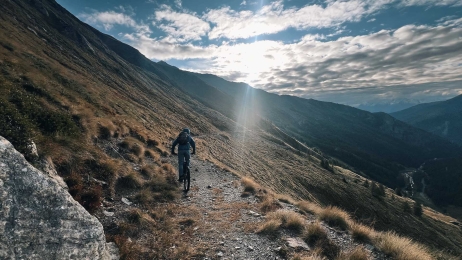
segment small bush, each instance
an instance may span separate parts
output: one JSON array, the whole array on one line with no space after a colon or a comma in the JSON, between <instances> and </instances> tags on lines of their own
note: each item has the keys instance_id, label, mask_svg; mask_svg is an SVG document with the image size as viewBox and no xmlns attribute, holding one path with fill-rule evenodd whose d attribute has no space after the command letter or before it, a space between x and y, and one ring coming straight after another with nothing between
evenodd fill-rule
<instances>
[{"instance_id":1,"label":"small bush","mask_svg":"<svg viewBox=\"0 0 462 260\"><path fill-rule=\"evenodd\" d=\"M134 189L139 188L142 186L143 182L140 178L136 173L132 172L125 176L121 177L117 180L117 186L120 188Z\"/></svg>"},{"instance_id":2,"label":"small bush","mask_svg":"<svg viewBox=\"0 0 462 260\"><path fill-rule=\"evenodd\" d=\"M152 139L148 139L147 142L147 146L150 147L155 147L159 145L159 142L156 140Z\"/></svg>"},{"instance_id":3,"label":"small bush","mask_svg":"<svg viewBox=\"0 0 462 260\"><path fill-rule=\"evenodd\" d=\"M136 224L141 224L142 216L142 212L138 209L134 209L130 211L129 210L127 217L127 221L128 219L129 223Z\"/></svg>"},{"instance_id":4,"label":"small bush","mask_svg":"<svg viewBox=\"0 0 462 260\"><path fill-rule=\"evenodd\" d=\"M125 140L121 141L123 142L118 143L118 146L124 149L127 149L127 151L130 147L131 146L129 141Z\"/></svg>"},{"instance_id":5,"label":"small bush","mask_svg":"<svg viewBox=\"0 0 462 260\"><path fill-rule=\"evenodd\" d=\"M323 256L327 257L329 259L333 259L337 258L340 254L340 247L331 240L329 239L324 239L326 240L321 240L316 243L316 247L320 249Z\"/></svg>"},{"instance_id":6,"label":"small bush","mask_svg":"<svg viewBox=\"0 0 462 260\"><path fill-rule=\"evenodd\" d=\"M364 247L360 245L360 246L355 247L352 251L348 252L345 252L341 253L341 254L337 260L369 260L370 258L369 254Z\"/></svg>"},{"instance_id":7,"label":"small bush","mask_svg":"<svg viewBox=\"0 0 462 260\"><path fill-rule=\"evenodd\" d=\"M103 195L101 186L96 185L91 187L88 191L84 192L80 197L80 201L81 205L91 213L95 212L101 205Z\"/></svg>"},{"instance_id":8,"label":"small bush","mask_svg":"<svg viewBox=\"0 0 462 260\"><path fill-rule=\"evenodd\" d=\"M304 212L312 214L319 215L323 210L323 208L316 204L311 202L305 201L301 201L296 204L298 208Z\"/></svg>"},{"instance_id":9,"label":"small bush","mask_svg":"<svg viewBox=\"0 0 462 260\"><path fill-rule=\"evenodd\" d=\"M139 193L135 195L135 201L136 201L140 204L145 206L151 204L154 200L155 196L151 190L150 188L143 188Z\"/></svg>"},{"instance_id":10,"label":"small bush","mask_svg":"<svg viewBox=\"0 0 462 260\"><path fill-rule=\"evenodd\" d=\"M106 126L100 125L98 129L98 134L99 138L104 139L108 139L112 137L113 135L113 131Z\"/></svg>"},{"instance_id":11,"label":"small bush","mask_svg":"<svg viewBox=\"0 0 462 260\"><path fill-rule=\"evenodd\" d=\"M348 229L350 218L348 214L344 211L334 206L330 206L324 209L323 209L319 215L319 218L327 223L331 226L339 227L343 230L344 230Z\"/></svg>"},{"instance_id":12,"label":"small bush","mask_svg":"<svg viewBox=\"0 0 462 260\"><path fill-rule=\"evenodd\" d=\"M420 202L416 202L413 207L413 211L414 215L419 216L417 217L421 217L423 215L423 211L422 204Z\"/></svg>"},{"instance_id":13,"label":"small bush","mask_svg":"<svg viewBox=\"0 0 462 260\"><path fill-rule=\"evenodd\" d=\"M283 207L281 205L277 200L269 196L266 196L264 200L260 203L260 210L265 213L277 210ZM244 192L241 196L247 193L248 194L247 192Z\"/></svg>"},{"instance_id":14,"label":"small bush","mask_svg":"<svg viewBox=\"0 0 462 260\"><path fill-rule=\"evenodd\" d=\"M272 219L265 222L258 228L257 233L258 233L274 237L277 236L278 231L281 225L282 224L280 220L274 219Z\"/></svg>"},{"instance_id":15,"label":"small bush","mask_svg":"<svg viewBox=\"0 0 462 260\"><path fill-rule=\"evenodd\" d=\"M353 223L350 223L350 228L353 239L360 242L369 242L371 241L373 236L374 236L374 230L371 228L355 222L351 222Z\"/></svg>"},{"instance_id":16,"label":"small bush","mask_svg":"<svg viewBox=\"0 0 462 260\"><path fill-rule=\"evenodd\" d=\"M141 168L141 174L145 177L149 179L154 178L152 177L156 174L156 170L155 166L151 165L146 165Z\"/></svg>"},{"instance_id":17,"label":"small bush","mask_svg":"<svg viewBox=\"0 0 462 260\"><path fill-rule=\"evenodd\" d=\"M245 177L243 177L241 181L241 183L244 187L244 192L248 192L254 194L260 189L260 187L256 182L249 178Z\"/></svg>"},{"instance_id":18,"label":"small bush","mask_svg":"<svg viewBox=\"0 0 462 260\"><path fill-rule=\"evenodd\" d=\"M142 146L138 144L134 144L130 149L131 152L135 155L139 157L143 155L144 155L144 147L142 147Z\"/></svg>"},{"instance_id":19,"label":"small bush","mask_svg":"<svg viewBox=\"0 0 462 260\"><path fill-rule=\"evenodd\" d=\"M324 230L319 222L314 222L306 226L306 231L304 235L303 234L303 239L307 244L312 246L316 244L319 241L328 239L328 237L326 231Z\"/></svg>"},{"instance_id":20,"label":"small bush","mask_svg":"<svg viewBox=\"0 0 462 260\"><path fill-rule=\"evenodd\" d=\"M289 196L285 195L278 194L277 196L276 194L277 199L282 202L285 203L293 205L295 204L294 200Z\"/></svg>"},{"instance_id":21,"label":"small bush","mask_svg":"<svg viewBox=\"0 0 462 260\"><path fill-rule=\"evenodd\" d=\"M83 190L83 181L82 176L76 173L72 173L72 174L66 177L65 180L66 183L69 189L69 192L74 199L78 201L79 200L77 196L80 195Z\"/></svg>"},{"instance_id":22,"label":"small bush","mask_svg":"<svg viewBox=\"0 0 462 260\"><path fill-rule=\"evenodd\" d=\"M429 254L427 249L423 246L412 241L411 239L398 236L398 235L393 232L387 232L385 233L381 233L376 236L374 240L376 247L386 254L398 260L408 260L412 259L427 260L433 259L431 255Z\"/></svg>"},{"instance_id":23,"label":"small bush","mask_svg":"<svg viewBox=\"0 0 462 260\"><path fill-rule=\"evenodd\" d=\"M286 229L291 230L297 233L302 233L304 229L305 223L305 219L299 214L295 212L286 210L277 210L279 211L272 212L267 215L267 219L272 220L276 220L280 222L281 223L281 227Z\"/></svg>"},{"instance_id":24,"label":"small bush","mask_svg":"<svg viewBox=\"0 0 462 260\"><path fill-rule=\"evenodd\" d=\"M148 149L149 150L145 150L144 155L146 157L152 158L154 161L158 161L159 159L159 155L153 151Z\"/></svg>"},{"instance_id":25,"label":"small bush","mask_svg":"<svg viewBox=\"0 0 462 260\"><path fill-rule=\"evenodd\" d=\"M408 202L406 201L404 201L403 204L403 211L406 213L411 213L412 211L410 206Z\"/></svg>"}]
</instances>

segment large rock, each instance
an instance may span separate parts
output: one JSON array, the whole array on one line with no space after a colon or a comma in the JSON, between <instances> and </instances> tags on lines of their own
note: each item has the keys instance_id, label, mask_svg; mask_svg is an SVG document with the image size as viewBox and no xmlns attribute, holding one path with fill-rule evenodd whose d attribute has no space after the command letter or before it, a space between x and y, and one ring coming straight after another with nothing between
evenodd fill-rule
<instances>
[{"instance_id":1,"label":"large rock","mask_svg":"<svg viewBox=\"0 0 462 260\"><path fill-rule=\"evenodd\" d=\"M0 136L0 259L118 259L118 251L113 243L106 243L103 228L100 222L71 197L69 193L54 179L36 169L28 163L20 153L16 151L8 141Z\"/></svg>"}]
</instances>

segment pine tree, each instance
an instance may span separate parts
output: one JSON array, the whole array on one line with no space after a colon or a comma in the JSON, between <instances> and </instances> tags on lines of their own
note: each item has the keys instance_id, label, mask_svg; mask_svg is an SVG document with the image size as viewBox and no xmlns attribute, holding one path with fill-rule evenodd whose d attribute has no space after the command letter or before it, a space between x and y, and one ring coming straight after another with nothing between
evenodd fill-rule
<instances>
[{"instance_id":1,"label":"pine tree","mask_svg":"<svg viewBox=\"0 0 462 260\"><path fill-rule=\"evenodd\" d=\"M423 209L421 204L420 202L416 202L414 205L413 209L414 215L419 216L417 217L421 217L423 213Z\"/></svg>"},{"instance_id":2,"label":"pine tree","mask_svg":"<svg viewBox=\"0 0 462 260\"><path fill-rule=\"evenodd\" d=\"M407 213L411 213L411 208L408 202L406 200L403 204L403 211Z\"/></svg>"}]
</instances>

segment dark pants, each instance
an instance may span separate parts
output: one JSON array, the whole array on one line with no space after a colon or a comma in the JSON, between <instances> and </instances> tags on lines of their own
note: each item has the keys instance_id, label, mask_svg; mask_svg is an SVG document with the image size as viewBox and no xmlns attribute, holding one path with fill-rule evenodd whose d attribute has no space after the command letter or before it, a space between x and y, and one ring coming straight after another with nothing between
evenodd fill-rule
<instances>
[{"instance_id":1,"label":"dark pants","mask_svg":"<svg viewBox=\"0 0 462 260\"><path fill-rule=\"evenodd\" d=\"M179 150L178 153L178 162L179 176L182 176L183 174L183 164L186 160L186 162L187 167L189 167L190 157L190 151L188 150Z\"/></svg>"}]
</instances>

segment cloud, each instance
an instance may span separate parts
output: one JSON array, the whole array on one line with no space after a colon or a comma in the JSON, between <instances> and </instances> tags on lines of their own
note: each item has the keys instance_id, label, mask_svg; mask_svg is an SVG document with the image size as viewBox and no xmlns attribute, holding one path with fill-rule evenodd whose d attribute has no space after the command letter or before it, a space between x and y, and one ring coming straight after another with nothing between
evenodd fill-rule
<instances>
[{"instance_id":1,"label":"cloud","mask_svg":"<svg viewBox=\"0 0 462 260\"><path fill-rule=\"evenodd\" d=\"M91 13L82 13L77 16L87 23L97 26L102 25L105 30L108 31L112 29L114 25L121 25L129 27L134 29L138 31L150 32L149 26L137 23L133 18L123 13L119 13L114 11L110 11L100 12L95 11Z\"/></svg>"},{"instance_id":2,"label":"cloud","mask_svg":"<svg viewBox=\"0 0 462 260\"><path fill-rule=\"evenodd\" d=\"M319 98L323 98L348 91L370 93L378 89L393 86L431 86L435 81L441 90L449 82L462 81L462 38L461 40L462 28L438 26L434 27L409 25L395 30L384 30L370 34L351 37L343 37L333 41L319 41L322 36L317 35L306 36L294 43L289 44L277 41L259 41L252 43L213 45L205 47L189 44L183 45L166 43L147 38L131 38L132 43L144 54L151 58L167 60L172 58L179 59L202 59L200 67L182 67L188 70L206 73L212 73L234 81L240 81L276 93ZM454 91L462 91L459 83L459 88L452 87Z\"/></svg>"},{"instance_id":3,"label":"cloud","mask_svg":"<svg viewBox=\"0 0 462 260\"><path fill-rule=\"evenodd\" d=\"M378 10L382 5L392 0L370 1L353 0L351 1L328 1L326 8L319 5L308 5L299 9L293 8L285 8L282 1L276 1L264 6L259 10L254 12L249 10L239 11L234 11L228 6L217 9L210 10L202 17L206 20L215 25L209 34L209 39L225 38L232 39L247 38L264 34L273 34L289 28L301 29L334 27L346 22L359 21L364 15Z\"/></svg>"},{"instance_id":4,"label":"cloud","mask_svg":"<svg viewBox=\"0 0 462 260\"><path fill-rule=\"evenodd\" d=\"M180 13L173 10L169 7L164 5L161 9L155 12L155 20L161 24L156 25L164 31L169 35L169 37L173 38L180 42L196 40L200 40L202 36L205 36L210 30L210 25L206 22L197 17L193 14L185 13Z\"/></svg>"},{"instance_id":5,"label":"cloud","mask_svg":"<svg viewBox=\"0 0 462 260\"><path fill-rule=\"evenodd\" d=\"M247 5L247 4L246 0L244 0L239 4L242 5Z\"/></svg>"},{"instance_id":6,"label":"cloud","mask_svg":"<svg viewBox=\"0 0 462 260\"><path fill-rule=\"evenodd\" d=\"M400 4L400 5L405 6L462 6L462 1L460 0L402 0Z\"/></svg>"}]
</instances>

